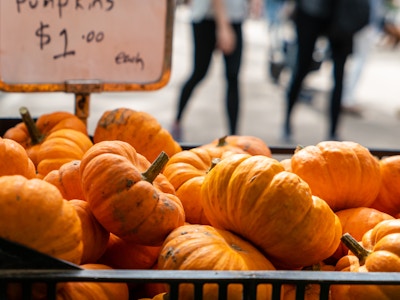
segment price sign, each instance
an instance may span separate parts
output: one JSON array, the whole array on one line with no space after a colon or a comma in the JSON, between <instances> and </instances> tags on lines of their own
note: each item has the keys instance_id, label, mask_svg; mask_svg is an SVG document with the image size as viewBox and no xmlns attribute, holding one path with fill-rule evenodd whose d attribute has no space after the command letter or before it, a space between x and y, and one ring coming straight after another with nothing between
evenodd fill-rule
<instances>
[{"instance_id":1,"label":"price sign","mask_svg":"<svg viewBox=\"0 0 400 300\"><path fill-rule=\"evenodd\" d=\"M0 88L4 90L51 91L64 90L66 85L76 82L85 84L95 82L101 85L103 90L156 89L166 84L169 79L171 62L171 48L174 1L170 0L9 0L0 2Z\"/></svg>"}]
</instances>

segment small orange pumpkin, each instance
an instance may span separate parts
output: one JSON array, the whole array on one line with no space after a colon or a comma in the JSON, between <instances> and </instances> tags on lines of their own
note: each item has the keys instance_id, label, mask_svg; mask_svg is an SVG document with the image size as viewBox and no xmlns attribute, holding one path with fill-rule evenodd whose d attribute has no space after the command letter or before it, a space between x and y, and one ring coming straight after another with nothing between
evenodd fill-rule
<instances>
[{"instance_id":1,"label":"small orange pumpkin","mask_svg":"<svg viewBox=\"0 0 400 300\"><path fill-rule=\"evenodd\" d=\"M254 136L234 135L230 135L217 139L216 139L210 143L199 146L202 148L213 148L215 147L220 148L224 151L230 151L234 147L243 150L243 152L253 155L264 155L269 157L273 157L271 151L269 147L263 140L259 138Z\"/></svg>"},{"instance_id":2,"label":"small orange pumpkin","mask_svg":"<svg viewBox=\"0 0 400 300\"><path fill-rule=\"evenodd\" d=\"M348 141L343 142L335 141L323 141L314 146L309 146L296 150L291 159L291 165L292 171L308 183L311 189L313 194L325 200L334 211L355 207L369 207L375 199L379 191L381 180L380 168L378 160L370 153L368 149L357 143Z\"/></svg>"},{"instance_id":3,"label":"small orange pumpkin","mask_svg":"<svg viewBox=\"0 0 400 300\"><path fill-rule=\"evenodd\" d=\"M342 234L347 232L353 236L357 240L361 240L364 234L369 230L379 223L384 220L395 219L388 214L382 212L372 208L362 207L358 208L351 208L338 211L336 214L338 216L342 226ZM348 248L341 242L334 255L331 257L336 261L348 254Z\"/></svg>"},{"instance_id":4,"label":"small orange pumpkin","mask_svg":"<svg viewBox=\"0 0 400 300\"><path fill-rule=\"evenodd\" d=\"M82 230L83 253L82 254L81 264L95 263L105 252L107 247L110 234L97 220L92 213L90 209L89 205L85 200L74 199L69 201L69 202L76 210L81 222Z\"/></svg>"},{"instance_id":5,"label":"small orange pumpkin","mask_svg":"<svg viewBox=\"0 0 400 300\"><path fill-rule=\"evenodd\" d=\"M73 160L64 164L58 169L50 171L43 179L43 180L52 184L58 188L65 200L69 200L76 199L85 200L82 190L79 169L80 171L80 160Z\"/></svg>"},{"instance_id":6,"label":"small orange pumpkin","mask_svg":"<svg viewBox=\"0 0 400 300\"><path fill-rule=\"evenodd\" d=\"M85 299L108 300L129 300L129 295L128 284L121 282L116 283L100 282L69 282L61 284L61 286L57 292L57 300L66 300ZM84 269L93 270L108 270L113 269L108 266L100 264L85 264L80 266Z\"/></svg>"},{"instance_id":7,"label":"small orange pumpkin","mask_svg":"<svg viewBox=\"0 0 400 300\"><path fill-rule=\"evenodd\" d=\"M14 140L23 146L36 167L38 163L37 158L37 152L40 147L40 145L46 138L50 134L55 131L62 129L72 129L80 132L88 136L88 134L86 125L74 114L67 112L62 112L60 111L42 115L34 122L30 115L28 110L24 106L19 110L24 121L5 131L4 137Z\"/></svg>"},{"instance_id":8,"label":"small orange pumpkin","mask_svg":"<svg viewBox=\"0 0 400 300\"><path fill-rule=\"evenodd\" d=\"M49 183L39 179L28 179L20 175L0 176L0 218L1 222L0 231L0 236L5 239L21 244L48 255L71 262L75 264L80 264L83 250L81 222L75 209L68 201L63 199L58 189Z\"/></svg>"},{"instance_id":9,"label":"small orange pumpkin","mask_svg":"<svg viewBox=\"0 0 400 300\"><path fill-rule=\"evenodd\" d=\"M277 268L288 269L293 269L315 264L331 256L340 244L341 226L338 218L324 200L312 195L311 191L307 183L294 173L285 171L282 165L275 159L259 155L253 156L246 154L233 154L222 159L206 176L202 186L202 198L205 215L213 226L234 232L252 243L260 249Z\"/></svg>"},{"instance_id":10,"label":"small orange pumpkin","mask_svg":"<svg viewBox=\"0 0 400 300\"><path fill-rule=\"evenodd\" d=\"M78 131L70 129L60 129L49 134L41 145L37 153L37 176L40 178L44 178L47 174L53 170L57 170L65 163L75 160L80 160L84 154L93 144L88 136Z\"/></svg>"},{"instance_id":11,"label":"small orange pumpkin","mask_svg":"<svg viewBox=\"0 0 400 300\"><path fill-rule=\"evenodd\" d=\"M178 142L175 141L170 133L164 128L160 124L153 116L145 112L137 111L127 108L120 108L113 110L104 112L98 121L93 136L93 140L96 144L101 141L114 140L120 140L128 143L135 148L137 152L145 156L151 163L155 160L161 152L165 152L169 156L181 151L182 149Z\"/></svg>"},{"instance_id":12,"label":"small orange pumpkin","mask_svg":"<svg viewBox=\"0 0 400 300\"><path fill-rule=\"evenodd\" d=\"M121 239L117 236L113 234L110 234L110 238L108 242L106 250L99 260L98 262L109 266L115 269L151 269L156 262L160 251L162 246L146 246L127 242Z\"/></svg>"},{"instance_id":13,"label":"small orange pumpkin","mask_svg":"<svg viewBox=\"0 0 400 300\"><path fill-rule=\"evenodd\" d=\"M364 272L400 272L400 249L399 245L400 235L400 219L393 219L391 220L385 220L379 223L373 228L366 232L363 237L361 243L356 240L349 234L345 234L342 239L353 254L344 257L338 261L337 270L341 271ZM392 285L335 285L331 286L332 299L347 299L352 300L361 299L365 300L380 299L397 299L400 294L400 287Z\"/></svg>"},{"instance_id":14,"label":"small orange pumpkin","mask_svg":"<svg viewBox=\"0 0 400 300\"><path fill-rule=\"evenodd\" d=\"M10 139L0 137L0 159L1 163L0 168L0 176L9 175L21 175L29 179L36 177L36 170L34 164L28 156L24 148L19 144L15 141Z\"/></svg>"},{"instance_id":15,"label":"small orange pumpkin","mask_svg":"<svg viewBox=\"0 0 400 300\"><path fill-rule=\"evenodd\" d=\"M184 224L185 217L183 207L172 186L163 174L158 173L165 164L153 163L160 168L148 173L144 168L150 164L144 156L139 155L133 147L126 142L115 140L96 143L86 152L81 161L80 171L83 193L90 206L93 213L97 219L108 231L127 241L145 245L154 246L161 245L165 238L172 229Z\"/></svg>"},{"instance_id":16,"label":"small orange pumpkin","mask_svg":"<svg viewBox=\"0 0 400 300\"><path fill-rule=\"evenodd\" d=\"M380 161L380 167L382 180L379 192L375 200L372 204L371 207L375 208L381 211L389 214L395 216L400 213L400 155L395 155L388 157L382 158Z\"/></svg>"},{"instance_id":17,"label":"small orange pumpkin","mask_svg":"<svg viewBox=\"0 0 400 300\"><path fill-rule=\"evenodd\" d=\"M247 270L275 270L275 268L268 259L251 244L234 234L224 230L218 229L208 225L184 225L172 231L165 240L161 250L158 262L158 268L161 270ZM203 288L203 299L218 299L218 291L216 285L212 284L205 284ZM228 299L242 299L242 285L230 284L227 290L228 294ZM193 299L193 286L181 283L179 299ZM271 285L258 285L257 299L269 299L271 292Z\"/></svg>"}]
</instances>

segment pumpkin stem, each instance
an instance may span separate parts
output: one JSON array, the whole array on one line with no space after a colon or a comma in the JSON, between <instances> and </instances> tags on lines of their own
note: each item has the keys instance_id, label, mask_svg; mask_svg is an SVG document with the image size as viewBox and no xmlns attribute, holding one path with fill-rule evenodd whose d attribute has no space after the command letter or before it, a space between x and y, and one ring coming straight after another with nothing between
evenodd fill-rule
<instances>
[{"instance_id":1,"label":"pumpkin stem","mask_svg":"<svg viewBox=\"0 0 400 300\"><path fill-rule=\"evenodd\" d=\"M42 141L44 137L43 136L38 129L35 123L35 122L31 116L28 109L25 107L21 107L19 110L21 116L23 121L26 126L30 136L32 144L34 145L38 144Z\"/></svg>"},{"instance_id":2,"label":"pumpkin stem","mask_svg":"<svg viewBox=\"0 0 400 300\"><path fill-rule=\"evenodd\" d=\"M224 136L218 139L218 142L216 146L218 147L222 147L228 144L226 140L227 139L227 135Z\"/></svg>"},{"instance_id":3,"label":"pumpkin stem","mask_svg":"<svg viewBox=\"0 0 400 300\"><path fill-rule=\"evenodd\" d=\"M156 177L160 174L162 170L169 160L169 158L167 154L163 151L160 154L146 171L142 173L142 179L152 184Z\"/></svg>"},{"instance_id":4,"label":"pumpkin stem","mask_svg":"<svg viewBox=\"0 0 400 300\"><path fill-rule=\"evenodd\" d=\"M211 171L221 160L220 158L213 158L211 162L211 166L210 167L207 171L207 173Z\"/></svg>"},{"instance_id":5,"label":"pumpkin stem","mask_svg":"<svg viewBox=\"0 0 400 300\"><path fill-rule=\"evenodd\" d=\"M349 233L345 233L341 238L341 240L354 255L359 259L360 263L360 265L364 264L365 260L371 253L371 251L369 251L359 244L358 241L353 238Z\"/></svg>"}]
</instances>

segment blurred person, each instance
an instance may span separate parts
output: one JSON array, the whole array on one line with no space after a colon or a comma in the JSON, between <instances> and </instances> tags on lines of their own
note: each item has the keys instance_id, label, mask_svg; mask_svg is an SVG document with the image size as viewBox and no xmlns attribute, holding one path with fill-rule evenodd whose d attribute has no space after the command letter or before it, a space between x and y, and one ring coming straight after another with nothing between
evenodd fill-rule
<instances>
[{"instance_id":1,"label":"blurred person","mask_svg":"<svg viewBox=\"0 0 400 300\"><path fill-rule=\"evenodd\" d=\"M225 69L226 91L226 108L229 124L229 134L233 135L237 133L237 126L239 115L240 98L239 79L239 74L241 65L243 45L242 28L242 24L247 17L249 9L248 4L248 0L191 0L191 11L193 42L193 68L192 73L184 84L180 92L176 115L171 130L173 137L178 141L182 141L182 132L181 123L183 114L186 107L194 90L205 77L209 68L214 52L217 50L221 52L223 56Z\"/></svg>"},{"instance_id":2,"label":"blurred person","mask_svg":"<svg viewBox=\"0 0 400 300\"><path fill-rule=\"evenodd\" d=\"M308 75L312 61L313 53L317 39L322 36L326 36L328 38L330 50L330 57L333 62L333 88L331 92L329 110L329 126L327 140L339 140L337 130L341 108L344 71L346 61L353 48L353 38L354 32L349 33L341 31L343 24L348 24L352 25L349 18L345 20L337 15L338 10L335 8L341 8L351 2L332 0L297 0L296 5L295 25L297 36L297 50L296 61L286 93L286 107L283 134L283 138L285 142L292 142L292 126L291 119L293 110L298 100L304 79ZM345 14L353 14L351 21L358 21L357 15L362 18L362 22L368 23L369 6L357 8L352 11L340 10Z\"/></svg>"},{"instance_id":3,"label":"blurred person","mask_svg":"<svg viewBox=\"0 0 400 300\"><path fill-rule=\"evenodd\" d=\"M355 34L353 42L354 42L353 52L350 59L350 64L348 69L346 69L342 101L342 111L351 115L362 117L362 109L356 100L355 93L367 60L370 54L373 50L382 34L385 14L384 5L383 0L370 0L370 15L369 24L364 28Z\"/></svg>"}]
</instances>

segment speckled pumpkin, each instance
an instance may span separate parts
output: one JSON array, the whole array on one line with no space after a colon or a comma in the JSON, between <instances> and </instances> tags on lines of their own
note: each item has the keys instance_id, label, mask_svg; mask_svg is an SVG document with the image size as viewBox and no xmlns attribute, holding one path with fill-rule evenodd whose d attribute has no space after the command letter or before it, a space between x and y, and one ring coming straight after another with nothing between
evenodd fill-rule
<instances>
[{"instance_id":1,"label":"speckled pumpkin","mask_svg":"<svg viewBox=\"0 0 400 300\"><path fill-rule=\"evenodd\" d=\"M184 224L185 216L183 207L172 186L163 174L156 172L148 176L145 172L151 164L144 156L137 153L133 147L126 142L115 140L96 143L86 152L81 161L80 172L84 196L97 220L110 232L127 241L150 246L161 245L167 235L177 227Z\"/></svg>"},{"instance_id":2,"label":"speckled pumpkin","mask_svg":"<svg viewBox=\"0 0 400 300\"><path fill-rule=\"evenodd\" d=\"M275 159L259 155L253 156L246 154L233 154L221 160L206 176L202 186L202 198L205 215L213 226L234 232L257 246L270 260L276 268L292 269L315 264L327 258L332 255L340 243L341 229L340 221L325 201L313 195L307 183L294 173L284 171L284 167Z\"/></svg>"}]
</instances>

